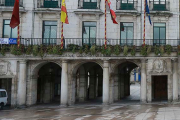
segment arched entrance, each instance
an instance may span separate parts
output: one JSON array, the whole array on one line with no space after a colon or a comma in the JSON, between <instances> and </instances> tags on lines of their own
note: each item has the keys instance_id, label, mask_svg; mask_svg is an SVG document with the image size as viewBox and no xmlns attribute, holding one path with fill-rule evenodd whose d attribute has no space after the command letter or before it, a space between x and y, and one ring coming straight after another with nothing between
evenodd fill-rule
<instances>
[{"instance_id":1,"label":"arched entrance","mask_svg":"<svg viewBox=\"0 0 180 120\"><path fill-rule=\"evenodd\" d=\"M132 62L127 61L118 65L115 70L115 80L114 78L115 88L114 86L115 95L114 97L115 101L123 100L124 101L140 101L140 73L140 69L136 64Z\"/></svg>"},{"instance_id":2,"label":"arched entrance","mask_svg":"<svg viewBox=\"0 0 180 120\"><path fill-rule=\"evenodd\" d=\"M61 86L61 67L58 65L54 63L50 62L51 63L48 63L43 66L39 69L37 83L37 103L60 103Z\"/></svg>"},{"instance_id":3,"label":"arched entrance","mask_svg":"<svg viewBox=\"0 0 180 120\"><path fill-rule=\"evenodd\" d=\"M101 66L96 63L92 62L87 62L89 63L85 63L78 67L76 71L75 72L76 76L75 87L75 103L85 102L89 102L102 103L102 99L103 81L103 70Z\"/></svg>"}]
</instances>

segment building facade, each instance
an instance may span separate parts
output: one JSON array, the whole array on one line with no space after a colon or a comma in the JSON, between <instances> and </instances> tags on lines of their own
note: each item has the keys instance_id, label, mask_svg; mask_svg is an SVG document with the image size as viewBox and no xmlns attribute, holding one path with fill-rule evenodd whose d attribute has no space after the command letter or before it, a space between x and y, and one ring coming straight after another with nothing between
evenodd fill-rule
<instances>
[{"instance_id":1,"label":"building facade","mask_svg":"<svg viewBox=\"0 0 180 120\"><path fill-rule=\"evenodd\" d=\"M180 91L179 74L180 60L178 56L179 34L179 0L148 0L152 24L151 26L146 15L146 45L148 45L144 52L150 50L146 56L142 52L144 21L144 0L111 0L111 7L116 13L118 25L112 23L111 16L107 8L107 38L108 50L112 52L110 45L112 46L115 52L111 54L103 54L103 46L105 42L104 38L105 30L105 4L104 0L66 0L66 5L68 13L69 24L64 24L64 49L63 54L50 54L46 51L52 47L53 52L56 50L54 46L61 44L61 24L60 20L61 4L61 0L20 0L20 27L21 45L25 45L26 53L20 54L13 54L13 47L8 45L1 45L0 64L0 88L5 88L8 92L10 106L25 105L33 105L39 103L43 103L58 102L62 105L71 105L77 103L100 98L101 103L106 104L110 104L119 101L130 94L130 72L137 67L141 75L141 94L140 101L145 102L153 102L153 100L166 100L170 102L175 102L179 100ZM0 38L17 38L17 28L11 29L9 26L13 8L13 0L0 0ZM93 52L93 45L100 46L100 51ZM2 52L4 46L9 47L10 51L6 50L5 57ZM32 46L32 51L29 55L27 52L30 48L27 46ZM170 55L168 52L168 44L170 47ZM41 45L44 45L47 49L42 48ZM80 46L88 46L84 48ZM135 56L132 52L136 52Z\"/></svg>"}]
</instances>

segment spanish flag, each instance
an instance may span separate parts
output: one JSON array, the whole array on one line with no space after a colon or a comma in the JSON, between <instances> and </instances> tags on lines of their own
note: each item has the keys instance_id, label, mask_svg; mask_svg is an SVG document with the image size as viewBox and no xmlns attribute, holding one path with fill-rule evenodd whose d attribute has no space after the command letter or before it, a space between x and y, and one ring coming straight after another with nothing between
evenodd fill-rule
<instances>
[{"instance_id":1,"label":"spanish flag","mask_svg":"<svg viewBox=\"0 0 180 120\"><path fill-rule=\"evenodd\" d=\"M62 0L61 14L61 22L68 24L69 24L68 19L68 17L66 7L65 0Z\"/></svg>"},{"instance_id":2,"label":"spanish flag","mask_svg":"<svg viewBox=\"0 0 180 120\"><path fill-rule=\"evenodd\" d=\"M111 9L111 4L110 0L105 0L109 3L108 4L110 11L111 17L114 24L118 24L116 20L116 16L115 12Z\"/></svg>"}]
</instances>

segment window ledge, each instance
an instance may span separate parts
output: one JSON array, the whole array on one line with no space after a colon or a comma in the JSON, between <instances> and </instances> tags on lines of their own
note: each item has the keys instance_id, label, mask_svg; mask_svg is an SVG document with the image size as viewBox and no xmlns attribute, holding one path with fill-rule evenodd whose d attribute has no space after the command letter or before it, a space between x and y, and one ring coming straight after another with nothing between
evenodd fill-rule
<instances>
[{"instance_id":1,"label":"window ledge","mask_svg":"<svg viewBox=\"0 0 180 120\"><path fill-rule=\"evenodd\" d=\"M150 11L150 14L156 16L163 16L170 17L174 14L169 11Z\"/></svg>"},{"instance_id":2,"label":"window ledge","mask_svg":"<svg viewBox=\"0 0 180 120\"><path fill-rule=\"evenodd\" d=\"M131 15L140 16L142 14L140 13L136 10L117 10L115 11L116 15L118 15L131 16Z\"/></svg>"},{"instance_id":3,"label":"window ledge","mask_svg":"<svg viewBox=\"0 0 180 120\"><path fill-rule=\"evenodd\" d=\"M33 11L35 12L44 13L54 13L62 11L61 10L61 8L37 8Z\"/></svg>"},{"instance_id":4,"label":"window ledge","mask_svg":"<svg viewBox=\"0 0 180 120\"><path fill-rule=\"evenodd\" d=\"M91 14L96 15L102 15L104 13L99 9L76 9L78 10L74 11L74 13L80 15L85 15L90 14L93 15Z\"/></svg>"},{"instance_id":5,"label":"window ledge","mask_svg":"<svg viewBox=\"0 0 180 120\"><path fill-rule=\"evenodd\" d=\"M0 9L1 12L12 12L14 7L12 6L13 7L7 6L9 7L5 6L1 6ZM26 12L25 8L23 7L19 7L19 11L22 12Z\"/></svg>"}]
</instances>

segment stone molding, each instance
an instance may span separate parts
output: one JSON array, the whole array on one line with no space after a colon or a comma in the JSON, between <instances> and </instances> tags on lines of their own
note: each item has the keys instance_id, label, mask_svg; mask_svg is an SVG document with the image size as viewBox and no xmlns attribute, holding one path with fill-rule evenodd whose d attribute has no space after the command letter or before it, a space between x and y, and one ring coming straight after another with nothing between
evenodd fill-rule
<instances>
[{"instance_id":1,"label":"stone molding","mask_svg":"<svg viewBox=\"0 0 180 120\"><path fill-rule=\"evenodd\" d=\"M12 75L14 74L12 73L10 67L11 69L11 63L8 61L0 60L0 76L7 75L9 72L11 76Z\"/></svg>"}]
</instances>

